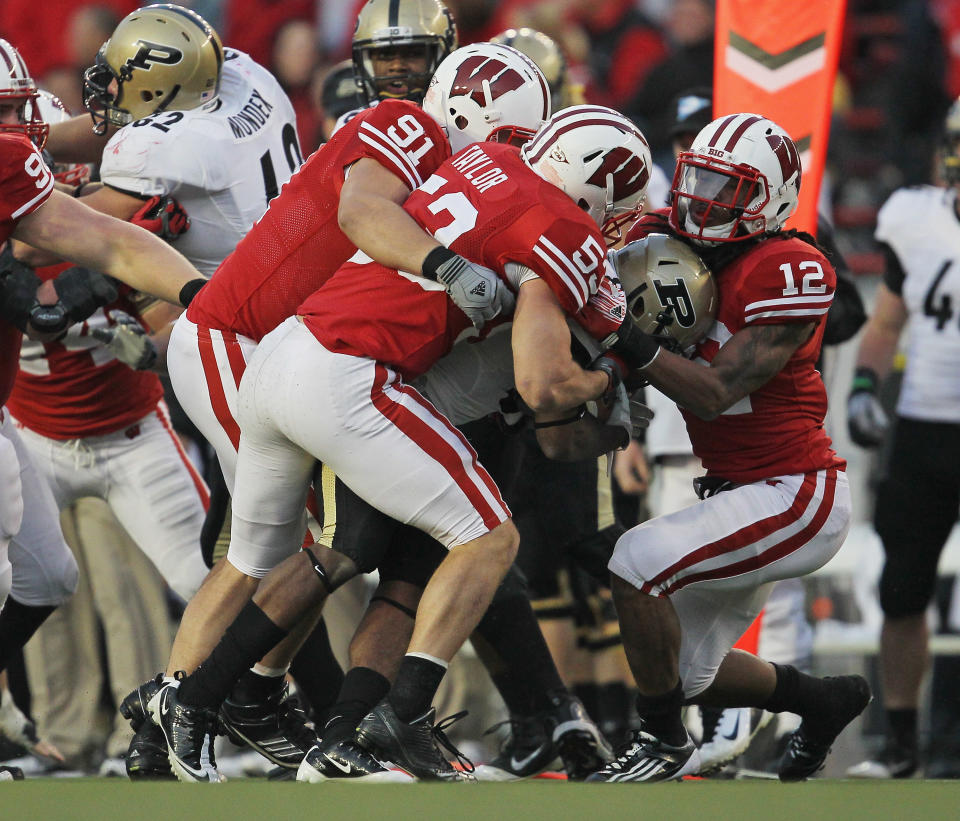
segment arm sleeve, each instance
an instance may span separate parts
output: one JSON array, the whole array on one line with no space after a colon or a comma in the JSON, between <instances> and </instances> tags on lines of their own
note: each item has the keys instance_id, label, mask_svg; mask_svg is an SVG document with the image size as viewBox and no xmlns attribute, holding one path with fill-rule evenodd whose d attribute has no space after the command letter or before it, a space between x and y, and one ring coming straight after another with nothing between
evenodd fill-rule
<instances>
[{"instance_id":1,"label":"arm sleeve","mask_svg":"<svg viewBox=\"0 0 960 821\"><path fill-rule=\"evenodd\" d=\"M893 248L884 242L881 246L885 261L883 276L883 282L893 293L902 296L902 290L905 277L905 272L899 258Z\"/></svg>"}]
</instances>

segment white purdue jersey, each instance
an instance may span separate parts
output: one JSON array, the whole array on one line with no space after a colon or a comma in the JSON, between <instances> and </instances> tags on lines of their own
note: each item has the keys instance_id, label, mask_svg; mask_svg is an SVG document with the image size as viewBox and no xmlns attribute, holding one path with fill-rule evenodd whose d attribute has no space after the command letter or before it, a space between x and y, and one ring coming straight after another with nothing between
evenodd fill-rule
<instances>
[{"instance_id":1,"label":"white purdue jersey","mask_svg":"<svg viewBox=\"0 0 960 821\"><path fill-rule=\"evenodd\" d=\"M893 193L879 212L875 239L886 244L895 252L905 275L901 294L910 317L906 349L907 364L897 408L898 414L908 418L931 421L960 422L960 222L955 211L956 191L929 186L903 188Z\"/></svg>"},{"instance_id":2,"label":"white purdue jersey","mask_svg":"<svg viewBox=\"0 0 960 821\"><path fill-rule=\"evenodd\" d=\"M101 166L101 180L113 188L139 196L174 195L191 219L191 228L172 244L203 273L210 276L266 209L267 205L302 162L293 107L274 77L245 54L226 48L219 97L205 106L187 111L164 111L134 122L118 130L104 149Z\"/></svg>"}]
</instances>

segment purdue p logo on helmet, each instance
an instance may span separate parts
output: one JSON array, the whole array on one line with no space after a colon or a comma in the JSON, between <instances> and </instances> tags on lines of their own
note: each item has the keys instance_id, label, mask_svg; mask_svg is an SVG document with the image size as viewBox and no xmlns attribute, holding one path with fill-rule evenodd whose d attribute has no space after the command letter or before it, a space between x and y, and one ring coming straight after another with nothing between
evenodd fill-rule
<instances>
[{"instance_id":1,"label":"purdue p logo on helmet","mask_svg":"<svg viewBox=\"0 0 960 821\"><path fill-rule=\"evenodd\" d=\"M223 47L216 32L199 14L171 3L145 7L130 14L120 22L108 41L100 48L95 65L87 69L84 75L84 104L94 120L94 132L104 134L108 123L120 126L165 110L189 110L211 102L218 96L223 62Z\"/></svg>"},{"instance_id":2,"label":"purdue p logo on helmet","mask_svg":"<svg viewBox=\"0 0 960 821\"><path fill-rule=\"evenodd\" d=\"M652 234L630 243L615 253L611 260L620 280L626 299L628 318L644 333L657 337L669 349L679 353L689 350L704 337L714 321L717 308L717 288L711 272L697 254L684 242L663 234Z\"/></svg>"}]
</instances>

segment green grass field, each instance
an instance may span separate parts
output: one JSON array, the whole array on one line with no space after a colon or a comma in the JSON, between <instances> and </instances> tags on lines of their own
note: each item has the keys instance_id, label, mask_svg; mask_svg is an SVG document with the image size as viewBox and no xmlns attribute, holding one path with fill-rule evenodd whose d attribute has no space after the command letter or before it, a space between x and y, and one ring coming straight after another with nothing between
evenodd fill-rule
<instances>
[{"instance_id":1,"label":"green grass field","mask_svg":"<svg viewBox=\"0 0 960 821\"><path fill-rule=\"evenodd\" d=\"M103 779L43 780L0 784L0 818L33 821L68 819L75 821L113 821L121 819L157 819L209 821L244 819L287 821L294 819L393 819L403 821L490 819L504 818L531 821L542 819L655 819L659 821L769 819L773 821L870 819L874 821L930 821L960 818L960 782L856 782L824 779L790 786L771 781L689 781L682 784L636 785L587 785L537 781L508 784L454 785L315 785L242 781L213 786L133 783Z\"/></svg>"}]
</instances>

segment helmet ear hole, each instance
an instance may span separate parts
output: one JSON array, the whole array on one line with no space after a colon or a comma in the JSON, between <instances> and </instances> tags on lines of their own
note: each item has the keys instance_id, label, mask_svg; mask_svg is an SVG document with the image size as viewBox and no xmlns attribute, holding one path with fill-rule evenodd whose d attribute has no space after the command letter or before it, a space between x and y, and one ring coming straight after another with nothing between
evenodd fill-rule
<instances>
[{"instance_id":1,"label":"helmet ear hole","mask_svg":"<svg viewBox=\"0 0 960 821\"><path fill-rule=\"evenodd\" d=\"M467 129L468 122L467 118L462 115L459 115L455 117L454 121L458 129L462 131Z\"/></svg>"}]
</instances>

